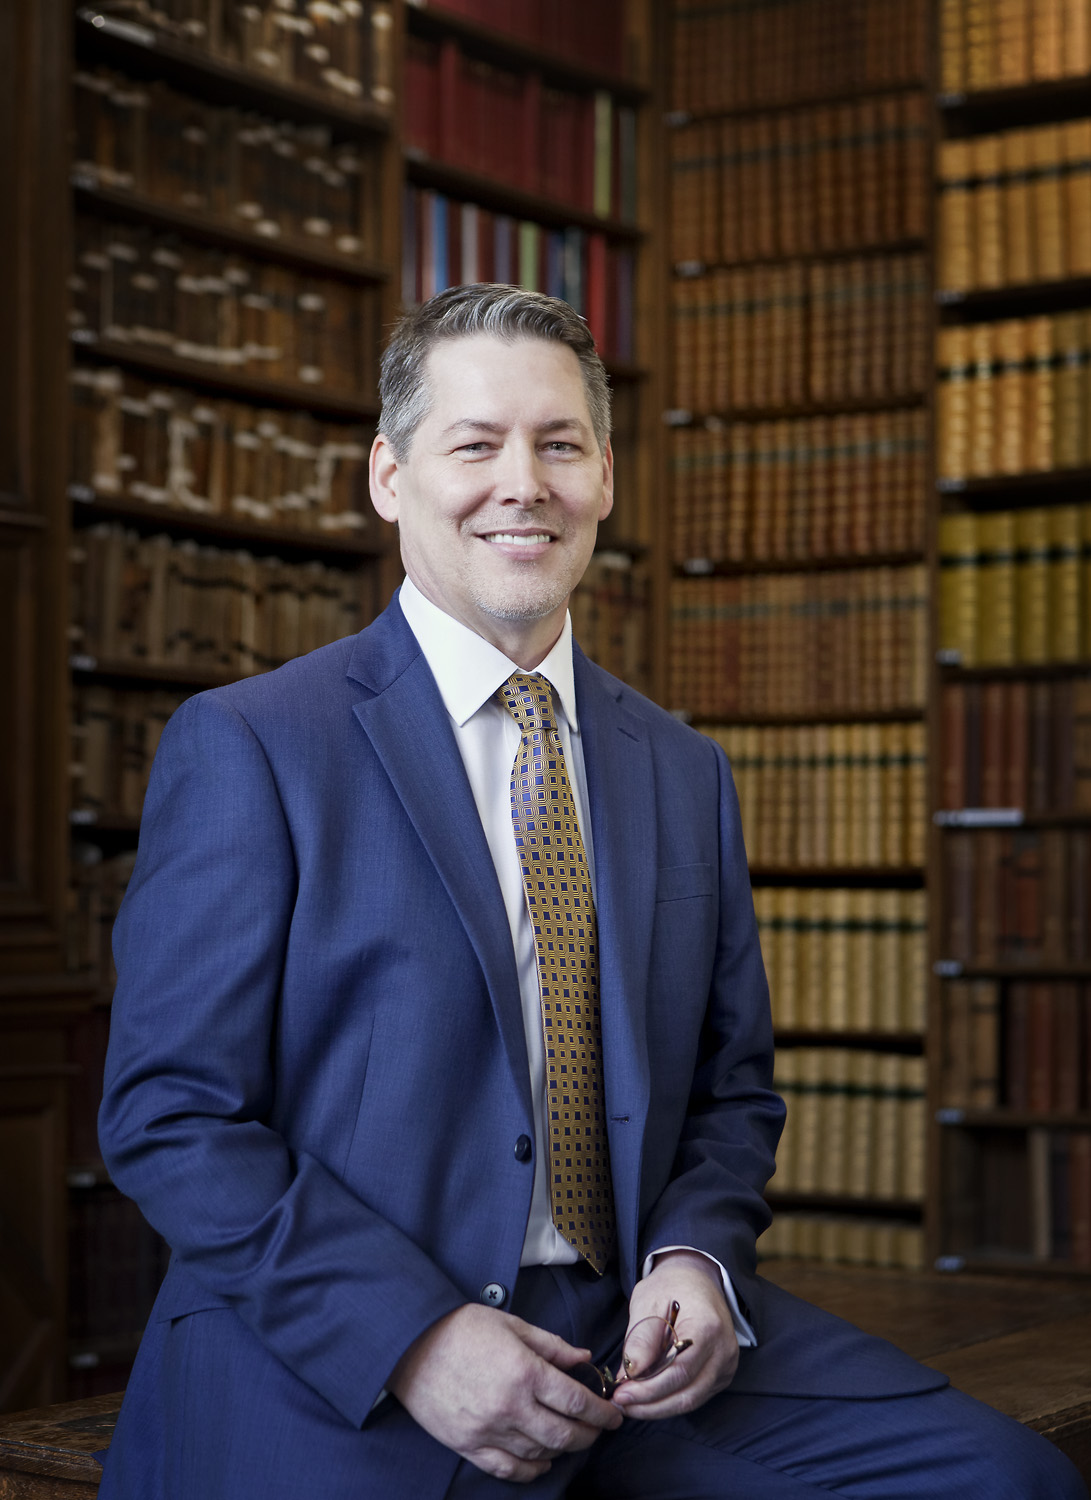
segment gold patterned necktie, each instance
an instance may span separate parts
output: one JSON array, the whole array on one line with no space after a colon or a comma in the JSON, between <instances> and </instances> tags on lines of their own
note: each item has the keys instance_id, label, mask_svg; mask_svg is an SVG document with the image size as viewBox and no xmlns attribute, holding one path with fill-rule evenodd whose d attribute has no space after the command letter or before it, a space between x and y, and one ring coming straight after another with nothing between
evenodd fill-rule
<instances>
[{"instance_id":1,"label":"gold patterned necktie","mask_svg":"<svg viewBox=\"0 0 1091 1500\"><path fill-rule=\"evenodd\" d=\"M511 772L512 819L534 938L541 1001L549 1127L549 1178L553 1221L560 1234L601 1274L610 1259L616 1233L604 1103L596 920L590 877L554 711L550 685L542 675L517 672L500 689L497 696L515 719L523 738Z\"/></svg>"}]
</instances>

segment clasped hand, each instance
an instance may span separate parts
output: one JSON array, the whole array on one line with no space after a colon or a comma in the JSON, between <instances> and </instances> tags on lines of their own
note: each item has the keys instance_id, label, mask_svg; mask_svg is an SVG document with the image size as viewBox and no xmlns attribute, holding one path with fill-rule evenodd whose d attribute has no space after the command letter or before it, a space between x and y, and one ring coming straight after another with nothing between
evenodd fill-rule
<instances>
[{"instance_id":1,"label":"clasped hand","mask_svg":"<svg viewBox=\"0 0 1091 1500\"><path fill-rule=\"evenodd\" d=\"M590 1353L514 1316L474 1304L466 1304L442 1318L415 1341L393 1370L386 1385L417 1421L438 1440L487 1473L506 1480L527 1482L547 1472L556 1455L588 1449L603 1432L617 1429L625 1416L652 1421L694 1410L730 1382L738 1362L738 1348L716 1266L694 1252L676 1251L661 1256L649 1276L637 1284L630 1301L629 1326L647 1317L662 1316L672 1301L679 1301L678 1333L693 1342L666 1370L646 1380L622 1381L608 1402L565 1373L590 1360Z\"/></svg>"}]
</instances>

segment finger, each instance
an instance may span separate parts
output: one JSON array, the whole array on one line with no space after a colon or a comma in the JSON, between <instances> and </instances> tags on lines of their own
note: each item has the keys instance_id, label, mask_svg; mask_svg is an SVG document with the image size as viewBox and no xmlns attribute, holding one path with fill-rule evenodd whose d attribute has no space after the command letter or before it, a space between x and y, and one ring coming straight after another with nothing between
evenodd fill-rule
<instances>
[{"instance_id":1,"label":"finger","mask_svg":"<svg viewBox=\"0 0 1091 1500\"><path fill-rule=\"evenodd\" d=\"M487 1447L465 1453L461 1455L481 1470L500 1479L523 1483L527 1483L548 1472L551 1466L550 1459L533 1460L524 1458L498 1447Z\"/></svg>"},{"instance_id":2,"label":"finger","mask_svg":"<svg viewBox=\"0 0 1091 1500\"><path fill-rule=\"evenodd\" d=\"M538 1402L555 1413L574 1422L585 1424L598 1431L606 1429L613 1430L620 1425L619 1412L611 1403L562 1371L546 1363L542 1368L534 1391Z\"/></svg>"},{"instance_id":3,"label":"finger","mask_svg":"<svg viewBox=\"0 0 1091 1500\"><path fill-rule=\"evenodd\" d=\"M691 1359L680 1356L658 1374L647 1378L635 1378L621 1381L615 1390L612 1399L613 1403L626 1410L633 1406L646 1406L672 1396L692 1385L697 1381L706 1362L704 1358L698 1357Z\"/></svg>"},{"instance_id":4,"label":"finger","mask_svg":"<svg viewBox=\"0 0 1091 1500\"><path fill-rule=\"evenodd\" d=\"M524 1343L551 1364L563 1368L590 1361L591 1353L590 1349L573 1346L557 1335L513 1317L511 1322L516 1325L515 1330Z\"/></svg>"}]
</instances>

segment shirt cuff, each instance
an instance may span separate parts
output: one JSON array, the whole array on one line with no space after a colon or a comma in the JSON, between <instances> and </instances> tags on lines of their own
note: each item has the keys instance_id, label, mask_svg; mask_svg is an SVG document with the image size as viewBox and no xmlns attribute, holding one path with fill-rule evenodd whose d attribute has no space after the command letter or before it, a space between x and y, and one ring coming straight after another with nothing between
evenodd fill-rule
<instances>
[{"instance_id":1,"label":"shirt cuff","mask_svg":"<svg viewBox=\"0 0 1091 1500\"><path fill-rule=\"evenodd\" d=\"M656 1257L672 1250L686 1250L702 1255L718 1268L725 1297L728 1303L737 1340L740 1347L757 1347L757 1339L753 1329L740 1310L737 1296L730 1277L721 1263L706 1252L685 1245L670 1245L659 1247L645 1257L641 1273L641 1279L647 1276L653 1267Z\"/></svg>"}]
</instances>

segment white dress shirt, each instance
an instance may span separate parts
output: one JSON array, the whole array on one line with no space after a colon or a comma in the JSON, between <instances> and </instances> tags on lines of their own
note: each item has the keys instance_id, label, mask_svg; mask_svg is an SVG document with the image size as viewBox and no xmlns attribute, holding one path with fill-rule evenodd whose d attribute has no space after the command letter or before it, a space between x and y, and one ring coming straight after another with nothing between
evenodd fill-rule
<instances>
[{"instance_id":1,"label":"white dress shirt","mask_svg":"<svg viewBox=\"0 0 1091 1500\"><path fill-rule=\"evenodd\" d=\"M402 611L421 648L447 710L498 877L515 952L534 1110L534 1177L531 1207L520 1264L525 1265L573 1264L579 1253L559 1234L553 1223L546 1175L548 1151L540 1146L547 1141L545 1073L539 984L531 924L526 906L522 872L513 835L510 805L510 775L522 737L514 718L495 697L512 672L523 670L482 637L434 605L406 577L398 594ZM559 730L594 892L595 866L584 761L574 683L571 622L568 614L556 643L536 669L551 683ZM740 1313L732 1284L723 1267L718 1264L740 1344L755 1344L754 1334ZM647 1275L656 1254L681 1246L661 1246L646 1258L641 1274Z\"/></svg>"}]
</instances>

